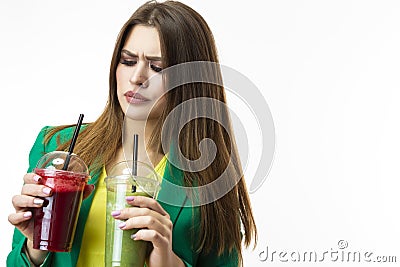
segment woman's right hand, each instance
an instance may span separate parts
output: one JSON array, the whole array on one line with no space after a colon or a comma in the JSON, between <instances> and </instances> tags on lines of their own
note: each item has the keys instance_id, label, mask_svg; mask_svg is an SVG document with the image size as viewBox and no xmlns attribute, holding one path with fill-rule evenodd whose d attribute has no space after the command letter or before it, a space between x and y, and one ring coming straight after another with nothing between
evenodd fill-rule
<instances>
[{"instance_id":1,"label":"woman's right hand","mask_svg":"<svg viewBox=\"0 0 400 267\"><path fill-rule=\"evenodd\" d=\"M33 227L32 212L33 208L37 208L41 207L44 201L43 198L51 195L52 193L51 188L41 184L41 177L34 173L26 173L23 178L24 182L20 195L15 195L12 199L12 203L15 209L15 213L10 214L8 217L9 222L13 225L29 240L33 241ZM86 185L84 189L83 199L89 196L94 189L94 185Z\"/></svg>"},{"instance_id":2,"label":"woman's right hand","mask_svg":"<svg viewBox=\"0 0 400 267\"><path fill-rule=\"evenodd\" d=\"M48 187L40 183L41 177L33 173L28 173L24 175L24 184L21 191L21 195L15 195L12 199L12 203L16 212L11 214L8 217L9 222L17 228L28 240L33 241L33 227L32 212L33 208L37 208L41 207L44 201L43 198L51 195L51 188Z\"/></svg>"},{"instance_id":3,"label":"woman's right hand","mask_svg":"<svg viewBox=\"0 0 400 267\"><path fill-rule=\"evenodd\" d=\"M33 249L33 241L34 223L32 218L33 216L32 212L34 208L40 208L44 202L43 198L50 196L52 193L51 188L41 184L41 177L33 173L26 173L23 178L24 182L20 195L15 195L12 199L12 203L15 209L15 213L10 214L8 217L9 222L17 228L27 239L26 247L25 248L31 262L39 266L44 260L48 251L44 251ZM89 196L94 189L94 185L86 185L84 189L83 199Z\"/></svg>"},{"instance_id":4,"label":"woman's right hand","mask_svg":"<svg viewBox=\"0 0 400 267\"><path fill-rule=\"evenodd\" d=\"M24 183L20 195L15 195L12 199L12 203L15 209L15 213L10 214L8 217L9 222L17 228L27 239L26 245L24 248L29 260L35 265L40 265L44 261L48 251L44 251L33 249L33 227L34 223L32 218L33 216L32 212L33 208L37 208L41 207L44 201L42 198L52 195L51 188L40 184L41 177L33 173L28 173L24 175Z\"/></svg>"}]
</instances>

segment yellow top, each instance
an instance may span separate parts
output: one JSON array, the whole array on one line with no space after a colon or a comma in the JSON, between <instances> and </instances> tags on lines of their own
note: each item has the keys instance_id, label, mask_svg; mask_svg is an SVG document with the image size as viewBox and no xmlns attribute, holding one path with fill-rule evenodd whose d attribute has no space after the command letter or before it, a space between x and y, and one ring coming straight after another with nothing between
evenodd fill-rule
<instances>
[{"instance_id":1,"label":"yellow top","mask_svg":"<svg viewBox=\"0 0 400 267\"><path fill-rule=\"evenodd\" d=\"M106 188L104 180L107 175L104 166L102 172L100 175L94 194L93 200L84 231L80 252L77 264L77 267L88 267L95 266L97 267L104 266L105 248L106 220ZM167 157L165 155L155 168L155 170L160 177L163 177L165 169Z\"/></svg>"}]
</instances>

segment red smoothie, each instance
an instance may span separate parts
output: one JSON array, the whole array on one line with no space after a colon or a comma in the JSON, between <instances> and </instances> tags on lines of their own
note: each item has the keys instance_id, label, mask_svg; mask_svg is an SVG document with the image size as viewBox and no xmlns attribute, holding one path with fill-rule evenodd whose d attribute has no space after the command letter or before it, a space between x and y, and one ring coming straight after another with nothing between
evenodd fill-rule
<instances>
[{"instance_id":1,"label":"red smoothie","mask_svg":"<svg viewBox=\"0 0 400 267\"><path fill-rule=\"evenodd\" d=\"M34 228L33 247L37 249L60 252L67 252L71 250L74 235L79 212L81 204L84 187L89 177L85 174L59 170L35 169L35 173L42 177L42 183L52 189L52 196L44 198L44 203L42 207L34 209Z\"/></svg>"}]
</instances>

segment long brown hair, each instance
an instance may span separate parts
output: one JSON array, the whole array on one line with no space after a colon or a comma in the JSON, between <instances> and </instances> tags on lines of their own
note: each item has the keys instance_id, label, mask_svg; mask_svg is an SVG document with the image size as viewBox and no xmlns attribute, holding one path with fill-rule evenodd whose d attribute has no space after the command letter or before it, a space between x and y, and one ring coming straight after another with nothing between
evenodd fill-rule
<instances>
[{"instance_id":1,"label":"long brown hair","mask_svg":"<svg viewBox=\"0 0 400 267\"><path fill-rule=\"evenodd\" d=\"M176 1L167 1L160 3L153 1L149 1L137 9L124 25L118 36L112 58L109 77L109 96L107 104L101 116L94 122L88 125L80 134L75 150L86 163L94 170L113 161L115 153L122 145L122 131L124 115L117 98L116 69L120 60L120 53L126 39L134 25L147 25L155 28L159 33L163 66L167 67L186 62L203 61L218 63L217 51L212 33L202 16L188 6ZM257 232L248 194L243 176L233 132L227 108L217 108L213 113L213 119L203 118L196 118L185 125L179 132L179 147L183 155L191 161L200 158L199 142L205 138L213 140L217 148L216 156L212 164L202 171L196 172L184 171L184 178L186 186L199 185L205 185L215 180L227 168L229 161L233 161L234 168L228 168L228 175L239 176L237 184L226 195L211 203L199 207L201 216L198 249L206 254L215 249L218 255L225 251L237 250L239 255L239 261L242 265L241 234L242 227L244 232L244 244L247 248L253 239L255 248L257 241ZM165 154L161 144L161 131L166 118L175 107L187 100L202 97L212 98L226 103L224 88L219 85L203 83L192 83L182 85L166 93L167 104L163 112L147 146L158 147L158 151ZM200 105L190 107L190 111L179 114L175 121L187 121L187 116L192 116L199 113ZM48 138L61 129L68 126L60 126L51 131ZM217 121L228 120L227 127L222 127ZM59 149L68 149L68 142L60 145Z\"/></svg>"}]
</instances>

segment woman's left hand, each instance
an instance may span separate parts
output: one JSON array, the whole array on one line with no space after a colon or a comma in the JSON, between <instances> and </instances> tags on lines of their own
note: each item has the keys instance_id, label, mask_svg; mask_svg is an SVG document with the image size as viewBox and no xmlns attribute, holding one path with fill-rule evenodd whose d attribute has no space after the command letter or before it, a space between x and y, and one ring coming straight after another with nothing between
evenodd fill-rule
<instances>
[{"instance_id":1,"label":"woman's left hand","mask_svg":"<svg viewBox=\"0 0 400 267\"><path fill-rule=\"evenodd\" d=\"M127 203L132 206L119 211L112 212L113 217L117 220L126 220L118 226L123 230L126 230L136 228L141 229L133 236L132 240L143 240L152 242L153 248L149 255L148 266L151 267L171 266L172 267L185 266L181 259L172 251L172 231L173 225L169 215L161 206L157 201L150 197L138 196L126 198Z\"/></svg>"}]
</instances>

